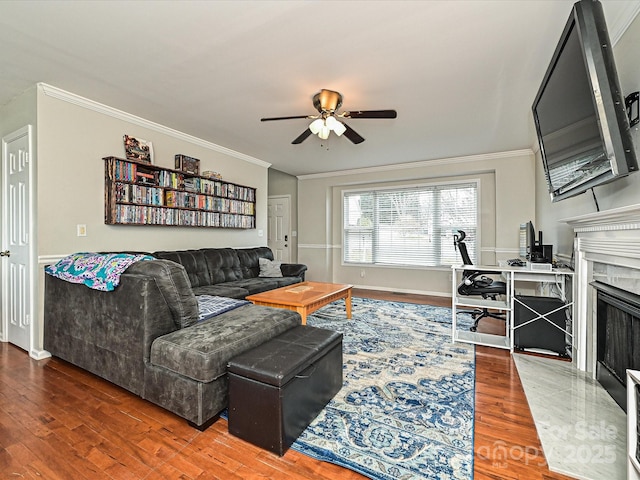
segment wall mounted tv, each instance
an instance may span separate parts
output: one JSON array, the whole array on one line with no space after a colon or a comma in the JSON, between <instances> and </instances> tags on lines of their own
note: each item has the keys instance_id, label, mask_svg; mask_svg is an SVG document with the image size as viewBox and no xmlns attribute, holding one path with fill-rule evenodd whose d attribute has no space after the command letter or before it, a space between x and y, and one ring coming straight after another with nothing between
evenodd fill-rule
<instances>
[{"instance_id":1,"label":"wall mounted tv","mask_svg":"<svg viewBox=\"0 0 640 480\"><path fill-rule=\"evenodd\" d=\"M557 201L568 198L637 170L638 166L626 111L624 98L620 87L602 6L599 1L583 0L575 3L533 104L533 115L548 186L552 201Z\"/></svg>"}]
</instances>

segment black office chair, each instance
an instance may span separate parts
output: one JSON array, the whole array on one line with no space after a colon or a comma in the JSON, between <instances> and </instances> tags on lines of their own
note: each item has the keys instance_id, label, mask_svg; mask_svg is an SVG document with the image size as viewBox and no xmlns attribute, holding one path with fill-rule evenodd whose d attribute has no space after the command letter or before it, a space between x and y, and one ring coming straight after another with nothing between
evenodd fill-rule
<instances>
[{"instance_id":1,"label":"black office chair","mask_svg":"<svg viewBox=\"0 0 640 480\"><path fill-rule=\"evenodd\" d=\"M478 295L485 299L496 300L498 295L506 295L506 283L501 281L495 281L485 275L496 272L474 270L464 270L461 282L457 288L458 294L466 296L473 296ZM487 308L480 308L470 311L462 311L458 313L470 313L474 321L470 329L474 333L477 329L478 323L482 318L491 317L505 321L505 314L492 312ZM473 265L464 242L466 235L464 231L458 229L458 234L454 234L454 245L460 252L464 265Z\"/></svg>"}]
</instances>

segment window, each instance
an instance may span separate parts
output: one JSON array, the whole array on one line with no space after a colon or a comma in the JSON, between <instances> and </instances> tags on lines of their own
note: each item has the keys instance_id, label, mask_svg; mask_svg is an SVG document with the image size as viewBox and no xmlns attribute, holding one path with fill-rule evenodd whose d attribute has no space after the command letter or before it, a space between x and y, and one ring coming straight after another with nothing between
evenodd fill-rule
<instances>
[{"instance_id":1,"label":"window","mask_svg":"<svg viewBox=\"0 0 640 480\"><path fill-rule=\"evenodd\" d=\"M345 191L343 195L343 263L413 266L445 266L460 262L459 254L454 247L453 235L459 228L467 233L469 253L475 264L475 243L478 213L478 182L424 185L404 188Z\"/></svg>"}]
</instances>

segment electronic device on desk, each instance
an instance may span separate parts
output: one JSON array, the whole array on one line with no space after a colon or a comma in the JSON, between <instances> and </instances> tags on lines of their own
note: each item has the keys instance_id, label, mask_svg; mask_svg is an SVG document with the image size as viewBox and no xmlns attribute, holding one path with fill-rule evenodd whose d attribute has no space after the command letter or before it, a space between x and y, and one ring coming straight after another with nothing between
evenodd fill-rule
<instances>
[{"instance_id":1,"label":"electronic device on desk","mask_svg":"<svg viewBox=\"0 0 640 480\"><path fill-rule=\"evenodd\" d=\"M529 269L532 271L538 271L551 272L553 269L553 265L550 263L529 263Z\"/></svg>"},{"instance_id":2,"label":"electronic device on desk","mask_svg":"<svg viewBox=\"0 0 640 480\"><path fill-rule=\"evenodd\" d=\"M516 259L511 259L507 260L507 265L512 266L525 267L527 264L527 262L519 258L514 258Z\"/></svg>"},{"instance_id":3,"label":"electronic device on desk","mask_svg":"<svg viewBox=\"0 0 640 480\"><path fill-rule=\"evenodd\" d=\"M527 260L532 264L536 263L543 264L551 264L553 260L553 245L543 245L543 236L542 231L539 231L537 241L536 238L536 232L531 220L527 224L527 233L526 237L527 245Z\"/></svg>"}]
</instances>

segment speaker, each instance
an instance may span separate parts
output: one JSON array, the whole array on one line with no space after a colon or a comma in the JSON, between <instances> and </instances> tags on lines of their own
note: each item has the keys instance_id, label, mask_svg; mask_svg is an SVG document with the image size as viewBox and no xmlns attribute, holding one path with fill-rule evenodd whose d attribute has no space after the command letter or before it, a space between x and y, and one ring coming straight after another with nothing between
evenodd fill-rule
<instances>
[{"instance_id":1,"label":"speaker","mask_svg":"<svg viewBox=\"0 0 640 480\"><path fill-rule=\"evenodd\" d=\"M567 317L567 309L562 307L566 305L563 301L555 297L527 296L516 295L514 305L514 347L519 350L530 348L547 350L555 352L564 357L570 357L571 344L564 330L569 331L569 321ZM544 314L550 323L542 317L523 326L522 325L539 316ZM557 309L554 313L548 314Z\"/></svg>"},{"instance_id":2,"label":"speaker","mask_svg":"<svg viewBox=\"0 0 640 480\"><path fill-rule=\"evenodd\" d=\"M553 245L536 245L530 256L530 262L535 263L547 263L551 264L553 261Z\"/></svg>"}]
</instances>

